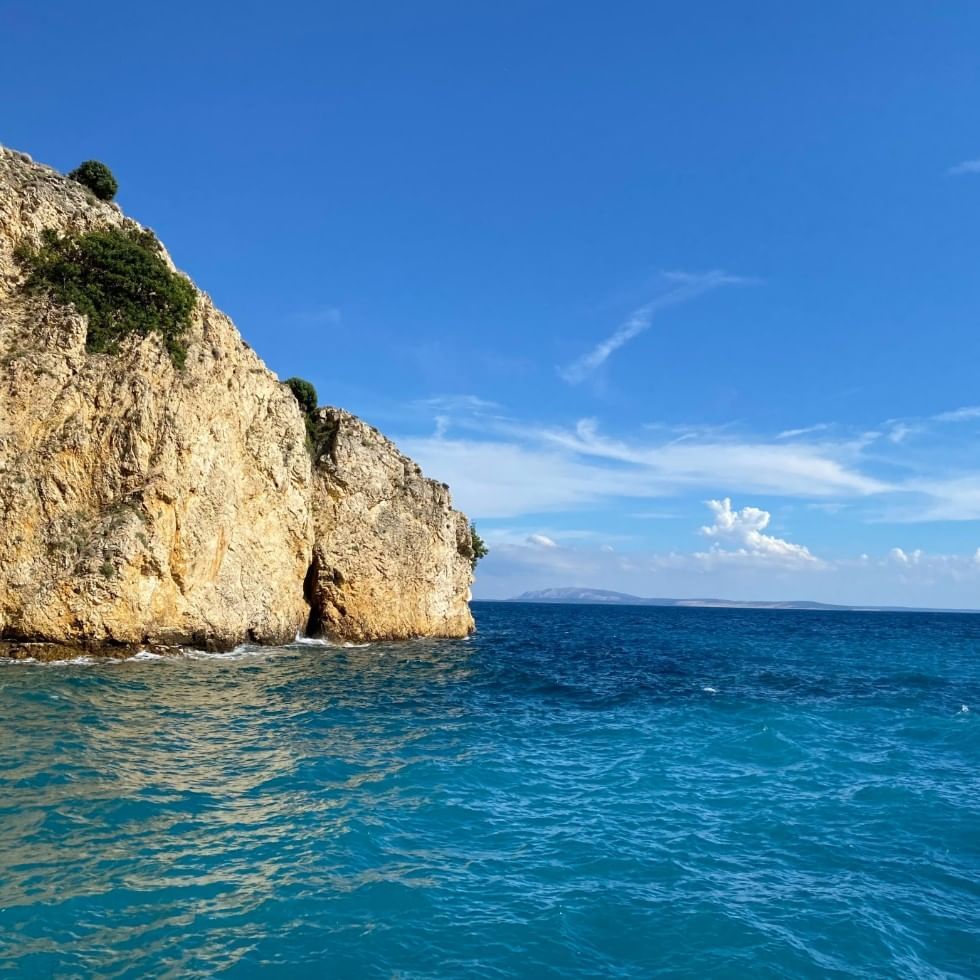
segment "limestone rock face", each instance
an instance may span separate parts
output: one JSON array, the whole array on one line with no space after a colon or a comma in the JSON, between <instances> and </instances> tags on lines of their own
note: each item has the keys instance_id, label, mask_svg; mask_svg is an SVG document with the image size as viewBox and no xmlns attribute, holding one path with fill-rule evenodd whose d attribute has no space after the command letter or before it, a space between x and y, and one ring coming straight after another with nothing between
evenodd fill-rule
<instances>
[{"instance_id":1,"label":"limestone rock face","mask_svg":"<svg viewBox=\"0 0 980 980\"><path fill-rule=\"evenodd\" d=\"M306 588L311 607L311 629L361 640L444 633L466 635L474 626L468 605L471 568L472 542L467 518L451 508L448 487L423 477L419 467L374 428L341 409L325 408L319 411L321 426L331 432L314 469L314 558Z\"/></svg>"},{"instance_id":2,"label":"limestone rock face","mask_svg":"<svg viewBox=\"0 0 980 980\"><path fill-rule=\"evenodd\" d=\"M78 230L135 224L77 184L13 151L0 148L0 638L86 645L176 643L226 647L246 641L286 642L312 623L340 639L466 634L473 627L466 602L471 575L465 517L452 510L447 491L422 476L389 442L352 416L338 411L335 444L314 468L299 406L206 295L200 293L191 326L186 366L178 371L156 336L128 338L114 355L86 352L86 320L73 310L22 293L24 274L13 254L18 242L38 242L42 229Z\"/></svg>"}]
</instances>

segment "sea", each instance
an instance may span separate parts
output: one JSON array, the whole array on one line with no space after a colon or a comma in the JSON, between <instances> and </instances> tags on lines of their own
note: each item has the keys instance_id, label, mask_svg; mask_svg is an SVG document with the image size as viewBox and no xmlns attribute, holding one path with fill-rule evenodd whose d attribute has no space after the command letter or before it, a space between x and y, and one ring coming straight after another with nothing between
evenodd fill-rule
<instances>
[{"instance_id":1,"label":"sea","mask_svg":"<svg viewBox=\"0 0 980 980\"><path fill-rule=\"evenodd\" d=\"M469 639L343 646L307 640L286 646L115 661L0 664L0 977L535 977L866 977L973 978L980 976L980 615L474 603L478 632Z\"/></svg>"}]
</instances>

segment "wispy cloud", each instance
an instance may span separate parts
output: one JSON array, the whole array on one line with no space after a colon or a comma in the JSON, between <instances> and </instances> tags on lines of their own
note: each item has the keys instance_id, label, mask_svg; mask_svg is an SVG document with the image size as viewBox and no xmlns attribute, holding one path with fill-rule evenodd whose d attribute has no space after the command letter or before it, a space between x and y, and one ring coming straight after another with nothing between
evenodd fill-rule
<instances>
[{"instance_id":1,"label":"wispy cloud","mask_svg":"<svg viewBox=\"0 0 980 980\"><path fill-rule=\"evenodd\" d=\"M486 417L491 418L496 416L501 407L498 403L470 394L435 396L412 403L412 408L432 414L434 426L434 438L441 439L445 437L456 419L461 417L470 419Z\"/></svg>"},{"instance_id":2,"label":"wispy cloud","mask_svg":"<svg viewBox=\"0 0 980 980\"><path fill-rule=\"evenodd\" d=\"M309 326L328 325L339 325L342 319L340 308L333 306L324 306L294 313L292 318L296 323Z\"/></svg>"},{"instance_id":3,"label":"wispy cloud","mask_svg":"<svg viewBox=\"0 0 980 980\"><path fill-rule=\"evenodd\" d=\"M951 167L947 170L947 174L951 176L960 176L972 174L980 174L980 158L963 161Z\"/></svg>"},{"instance_id":4,"label":"wispy cloud","mask_svg":"<svg viewBox=\"0 0 980 980\"><path fill-rule=\"evenodd\" d=\"M625 437L606 434L595 419L585 418L568 427L515 420L500 406L472 396L430 400L425 410L448 409L435 414L435 430L428 435L401 439L402 447L422 464L426 472L450 483L456 503L476 518L510 518L617 507L617 501L630 501L626 514L670 517L658 504L645 508L635 503L694 495L711 497L761 495L797 499L831 514L846 510L849 519L877 524L980 520L980 470L976 462L974 428L980 421L980 406L965 406L924 416L887 420L869 432L829 423L783 430L775 435L748 434L740 429L650 424Z\"/></svg>"},{"instance_id":5,"label":"wispy cloud","mask_svg":"<svg viewBox=\"0 0 980 980\"><path fill-rule=\"evenodd\" d=\"M918 424L901 421L889 421L886 425L886 435L889 441L896 444L902 443L910 436L920 434L925 431L925 426Z\"/></svg>"},{"instance_id":6,"label":"wispy cloud","mask_svg":"<svg viewBox=\"0 0 980 980\"><path fill-rule=\"evenodd\" d=\"M450 438L441 424L434 435L400 440L403 449L420 462L427 472L449 482L456 502L475 517L509 518L524 515L587 509L617 499L649 499L673 496L685 491L780 495L806 499L863 497L892 489L888 483L864 473L857 464L858 447L854 443L771 441L754 438L706 438L681 442L657 440L635 442L604 436L594 420L583 420L571 429L486 420L473 426L484 438Z\"/></svg>"},{"instance_id":7,"label":"wispy cloud","mask_svg":"<svg viewBox=\"0 0 980 980\"><path fill-rule=\"evenodd\" d=\"M552 549L558 547L556 541L546 535L538 533L529 534L526 540L528 544L540 547Z\"/></svg>"},{"instance_id":8,"label":"wispy cloud","mask_svg":"<svg viewBox=\"0 0 980 980\"><path fill-rule=\"evenodd\" d=\"M455 395L443 395L427 398L414 403L420 407L446 412L470 412L474 413L495 412L501 408L499 404L472 394L459 394Z\"/></svg>"},{"instance_id":9,"label":"wispy cloud","mask_svg":"<svg viewBox=\"0 0 980 980\"><path fill-rule=\"evenodd\" d=\"M776 442L752 438L718 438L638 444L608 437L600 433L595 419L582 419L571 431L563 429L543 429L536 433L537 438L584 456L597 457L644 468L664 485L677 489L684 487L738 487L743 491L808 497L872 494L888 489L887 484L853 469L849 464L856 451L855 444L847 442Z\"/></svg>"},{"instance_id":10,"label":"wispy cloud","mask_svg":"<svg viewBox=\"0 0 980 980\"><path fill-rule=\"evenodd\" d=\"M953 410L945 411L931 415L888 419L882 422L877 430L865 433L865 440L869 443L881 438L896 445L915 441L915 437L927 435L934 438L936 434L936 426L961 423L980 420L980 406L967 406ZM795 430L797 435L811 430Z\"/></svg>"},{"instance_id":11,"label":"wispy cloud","mask_svg":"<svg viewBox=\"0 0 980 980\"><path fill-rule=\"evenodd\" d=\"M678 272L663 273L664 280L669 286L667 291L632 312L628 318L611 334L587 353L568 365L559 369L559 373L563 379L572 384L579 383L599 368L611 355L650 327L656 315L665 309L688 301L723 286L748 284L756 281L747 278L730 274L720 270L697 274Z\"/></svg>"},{"instance_id":12,"label":"wispy cloud","mask_svg":"<svg viewBox=\"0 0 980 980\"><path fill-rule=\"evenodd\" d=\"M831 426L826 423L820 423L809 426L785 430L777 434L776 438L781 440L786 439L794 439L804 435L807 435L828 430Z\"/></svg>"},{"instance_id":13,"label":"wispy cloud","mask_svg":"<svg viewBox=\"0 0 980 980\"><path fill-rule=\"evenodd\" d=\"M953 423L980 419L980 406L967 406L951 411L943 412L931 417L935 421Z\"/></svg>"},{"instance_id":14,"label":"wispy cloud","mask_svg":"<svg viewBox=\"0 0 980 980\"><path fill-rule=\"evenodd\" d=\"M904 486L908 493L916 495L911 503L894 507L884 514L884 520L899 523L916 523L938 521L969 521L980 520L980 473L973 472L942 478L913 479Z\"/></svg>"}]
</instances>

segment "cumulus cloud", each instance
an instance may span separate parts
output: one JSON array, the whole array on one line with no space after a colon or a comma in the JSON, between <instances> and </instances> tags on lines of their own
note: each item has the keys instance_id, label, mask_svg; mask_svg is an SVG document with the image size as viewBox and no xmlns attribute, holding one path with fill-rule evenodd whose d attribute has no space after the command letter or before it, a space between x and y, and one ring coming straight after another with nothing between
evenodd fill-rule
<instances>
[{"instance_id":1,"label":"cumulus cloud","mask_svg":"<svg viewBox=\"0 0 980 980\"><path fill-rule=\"evenodd\" d=\"M812 565L820 562L805 546L763 533L771 521L770 512L749 505L739 510L733 510L730 498L721 500L710 500L706 502L714 515L714 523L701 528L700 534L713 539L712 549L705 557L720 558L733 557L757 559L787 565Z\"/></svg>"},{"instance_id":2,"label":"cumulus cloud","mask_svg":"<svg viewBox=\"0 0 980 980\"><path fill-rule=\"evenodd\" d=\"M615 589L637 595L683 598L720 598L770 600L807 598L819 601L875 605L902 605L964 608L977 607L980 594L980 547L963 554L945 554L899 547L875 556L862 552L855 557L817 558L803 546L766 533L772 520L768 512L758 507L733 508L729 499L709 502L714 521L700 530L713 543L710 551L655 551L635 547L635 541L623 552L614 551L602 538L585 531L566 532L576 537L557 547L542 546L526 528L488 530L493 542L490 556L480 567L476 593L481 597L507 598L527 589L553 587L558 584Z\"/></svg>"},{"instance_id":3,"label":"cumulus cloud","mask_svg":"<svg viewBox=\"0 0 980 980\"><path fill-rule=\"evenodd\" d=\"M917 549L909 553L898 547L894 547L888 553L888 560L896 564L903 565L918 565L924 555L921 549Z\"/></svg>"},{"instance_id":4,"label":"cumulus cloud","mask_svg":"<svg viewBox=\"0 0 980 980\"><path fill-rule=\"evenodd\" d=\"M732 275L720 270L714 270L707 273L693 274L680 272L664 273L664 279L671 284L666 292L632 312L616 330L587 353L565 367L559 369L559 374L570 383L579 383L597 369L614 353L627 343L649 328L657 314L665 309L690 300L722 286L747 284L754 281L743 277Z\"/></svg>"}]
</instances>

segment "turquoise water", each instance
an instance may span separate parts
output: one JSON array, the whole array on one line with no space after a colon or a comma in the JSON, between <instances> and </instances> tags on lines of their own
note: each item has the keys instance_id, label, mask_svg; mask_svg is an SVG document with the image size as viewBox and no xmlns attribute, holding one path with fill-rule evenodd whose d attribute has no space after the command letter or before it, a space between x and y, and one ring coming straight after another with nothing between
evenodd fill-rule
<instances>
[{"instance_id":1,"label":"turquoise water","mask_svg":"<svg viewBox=\"0 0 980 980\"><path fill-rule=\"evenodd\" d=\"M470 640L347 647L305 646L116 664L0 665L0 976L566 977L570 976L977 977L980 966L980 616L475 604L480 633Z\"/></svg>"}]
</instances>

